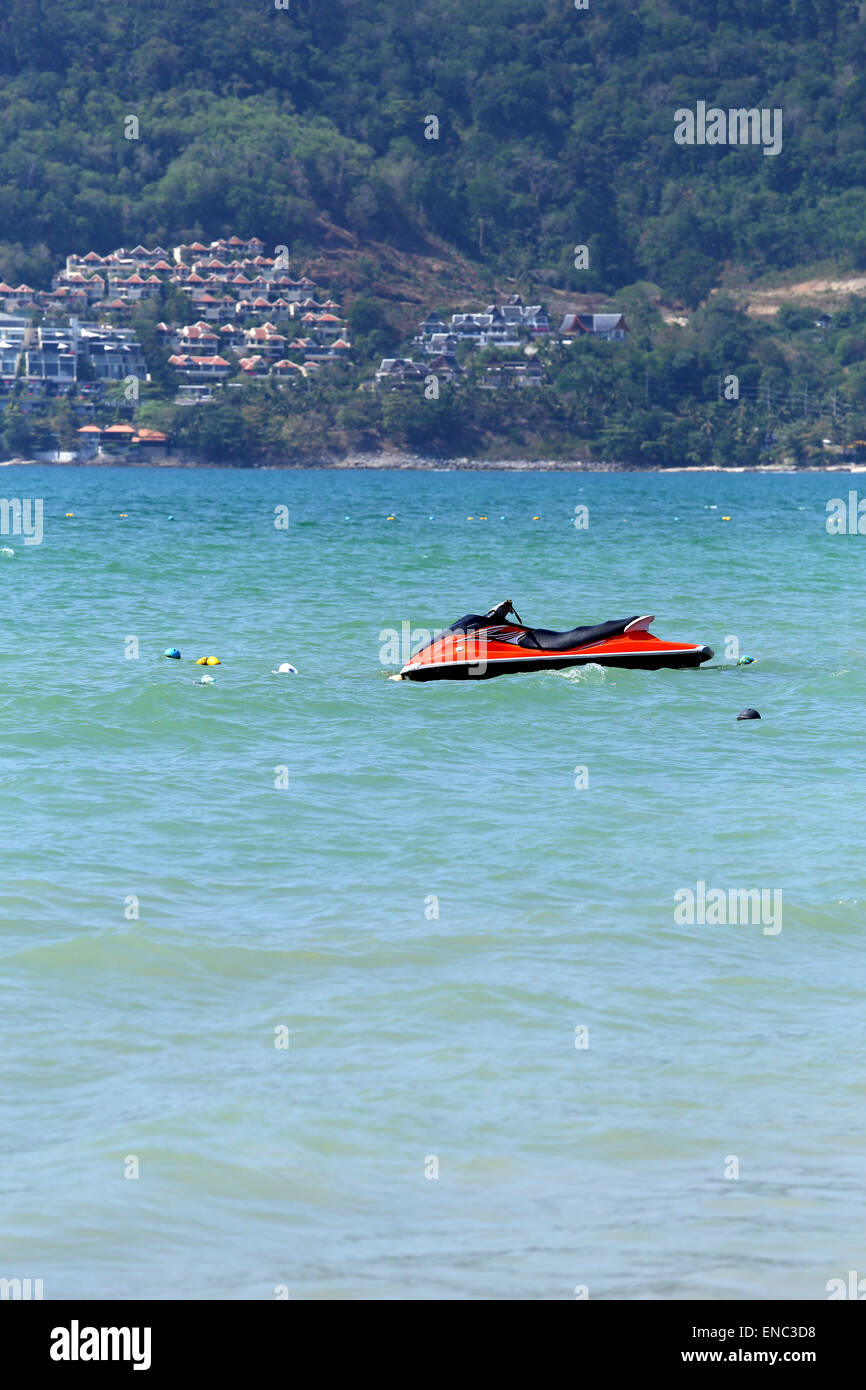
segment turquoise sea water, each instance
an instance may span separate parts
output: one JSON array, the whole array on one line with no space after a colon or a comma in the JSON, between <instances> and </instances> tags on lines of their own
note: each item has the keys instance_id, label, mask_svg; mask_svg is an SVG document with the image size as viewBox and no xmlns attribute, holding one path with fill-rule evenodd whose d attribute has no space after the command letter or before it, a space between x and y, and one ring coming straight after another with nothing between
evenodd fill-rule
<instances>
[{"instance_id":1,"label":"turquoise sea water","mask_svg":"<svg viewBox=\"0 0 866 1390\"><path fill-rule=\"evenodd\" d=\"M824 1298L827 1280L866 1270L864 1238L863 708L866 686L862 598L866 537L827 535L825 503L859 481L838 476L3 469L5 497L44 497L43 543L0 535L4 617L0 647L2 754L0 1277L43 1278L45 1296L270 1299L281 1285L295 1298L569 1299L583 1285L591 1298ZM654 611L658 636L713 645L716 670L646 673L591 670L438 686L390 682L379 658L390 628L436 628L508 597L528 623L556 627ZM677 924L673 895L700 882L719 888L781 891L783 926ZM732 637L758 661L740 669L724 658ZM205 687L194 658L213 653L223 662ZM745 705L760 709L762 722L735 722ZM589 529L572 525L577 505L589 506ZM300 675L272 674L286 660Z\"/></svg>"}]
</instances>

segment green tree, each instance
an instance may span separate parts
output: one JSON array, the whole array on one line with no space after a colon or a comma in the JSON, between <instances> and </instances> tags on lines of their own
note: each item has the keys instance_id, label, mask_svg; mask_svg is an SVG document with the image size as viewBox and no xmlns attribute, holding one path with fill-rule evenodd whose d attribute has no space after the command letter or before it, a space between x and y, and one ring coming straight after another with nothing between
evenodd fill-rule
<instances>
[{"instance_id":1,"label":"green tree","mask_svg":"<svg viewBox=\"0 0 866 1390\"><path fill-rule=\"evenodd\" d=\"M10 456L28 456L34 449L34 433L27 415L19 406L9 403L3 413L3 427L2 434L4 451Z\"/></svg>"}]
</instances>

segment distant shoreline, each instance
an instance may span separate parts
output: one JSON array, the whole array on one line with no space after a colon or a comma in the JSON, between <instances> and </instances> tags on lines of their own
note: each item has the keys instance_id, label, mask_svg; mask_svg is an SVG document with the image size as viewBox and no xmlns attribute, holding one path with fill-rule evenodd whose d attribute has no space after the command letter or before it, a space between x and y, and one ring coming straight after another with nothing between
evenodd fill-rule
<instances>
[{"instance_id":1,"label":"distant shoreline","mask_svg":"<svg viewBox=\"0 0 866 1390\"><path fill-rule=\"evenodd\" d=\"M229 469L240 471L326 470L331 471L389 471L472 472L495 471L674 473L716 473L723 474L756 473L782 474L827 473L866 473L866 463L814 464L799 466L777 464L735 465L636 465L606 461L519 459L482 460L463 457L444 459L387 451L288 462L245 465L193 459L177 456L161 459L132 459L122 456L58 462L49 460L16 458L0 461L0 467L29 466L58 468L81 467L93 468L110 467L181 469Z\"/></svg>"}]
</instances>

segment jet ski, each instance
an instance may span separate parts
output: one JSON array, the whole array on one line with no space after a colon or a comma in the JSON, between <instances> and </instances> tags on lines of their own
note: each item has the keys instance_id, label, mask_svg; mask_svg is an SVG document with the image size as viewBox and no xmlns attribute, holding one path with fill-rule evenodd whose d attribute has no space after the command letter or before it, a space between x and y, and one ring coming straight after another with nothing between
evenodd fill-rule
<instances>
[{"instance_id":1,"label":"jet ski","mask_svg":"<svg viewBox=\"0 0 866 1390\"><path fill-rule=\"evenodd\" d=\"M639 616L561 631L527 627L521 620L509 599L483 615L467 614L417 650L395 678L418 681L488 679L505 674L561 669L589 664L643 670L698 667L715 655L710 646L667 642L649 633L655 615Z\"/></svg>"}]
</instances>

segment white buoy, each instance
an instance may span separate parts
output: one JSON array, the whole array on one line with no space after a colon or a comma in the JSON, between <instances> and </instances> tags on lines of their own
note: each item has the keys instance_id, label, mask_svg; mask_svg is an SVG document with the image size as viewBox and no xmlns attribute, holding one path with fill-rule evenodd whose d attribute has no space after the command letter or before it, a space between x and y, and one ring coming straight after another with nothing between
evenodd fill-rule
<instances>
[{"instance_id":1,"label":"white buoy","mask_svg":"<svg viewBox=\"0 0 866 1390\"><path fill-rule=\"evenodd\" d=\"M297 668L288 662L284 662L272 673L277 674L298 674Z\"/></svg>"}]
</instances>

